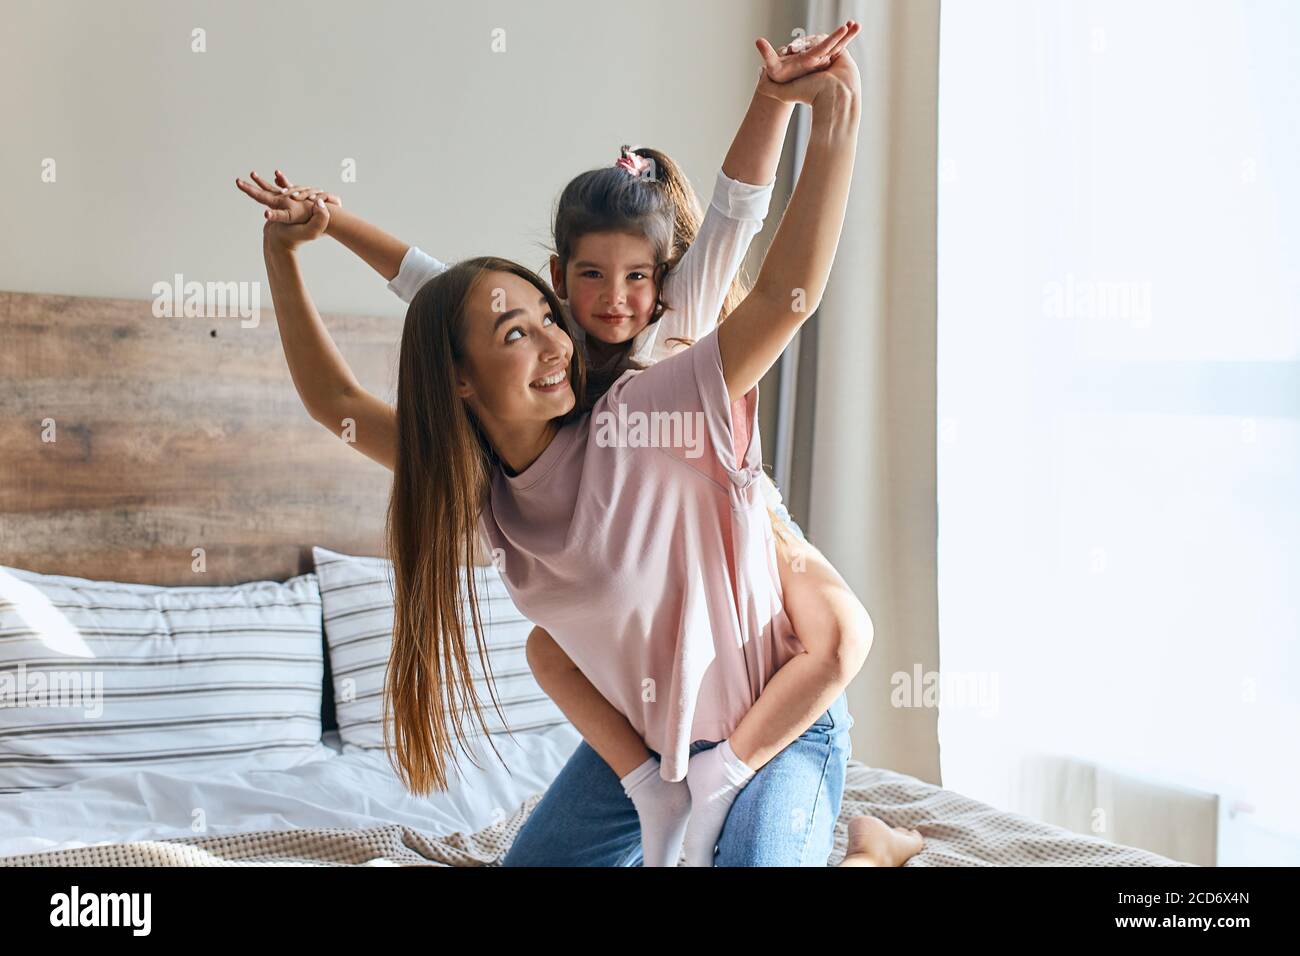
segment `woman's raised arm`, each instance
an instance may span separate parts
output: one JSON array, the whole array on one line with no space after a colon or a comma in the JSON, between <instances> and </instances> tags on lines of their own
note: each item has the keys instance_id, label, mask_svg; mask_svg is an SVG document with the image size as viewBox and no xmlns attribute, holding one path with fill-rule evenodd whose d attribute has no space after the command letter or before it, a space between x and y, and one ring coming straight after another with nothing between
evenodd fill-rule
<instances>
[{"instance_id":1,"label":"woman's raised arm","mask_svg":"<svg viewBox=\"0 0 1300 956\"><path fill-rule=\"evenodd\" d=\"M313 418L365 454L391 470L395 468L397 440L395 409L361 386L329 334L306 289L295 251L298 246L323 234L330 218L326 203L319 199L308 222L291 224L268 220L263 231L263 251L280 338L292 379L302 401Z\"/></svg>"},{"instance_id":2,"label":"woman's raised arm","mask_svg":"<svg viewBox=\"0 0 1300 956\"><path fill-rule=\"evenodd\" d=\"M760 83L722 164L722 171L732 180L762 186L773 181L778 167L789 119L798 99L777 99L766 93L767 85ZM850 19L830 34L804 38L804 48L780 54L764 39L757 40L756 44L765 61L762 78L774 83L787 83L831 65L846 45L859 32L860 26Z\"/></svg>"},{"instance_id":3,"label":"woman's raised arm","mask_svg":"<svg viewBox=\"0 0 1300 956\"><path fill-rule=\"evenodd\" d=\"M778 54L764 38L755 42L765 62L754 95L723 162L699 228L685 253L663 281L664 298L674 306L660 322L657 341L665 343L673 339L699 340L716 326L737 274L766 216L789 120L798 99L779 99L764 92L770 83L786 83L830 65L860 28L854 21L848 21L832 33L808 38L801 50Z\"/></svg>"},{"instance_id":4,"label":"woman's raised arm","mask_svg":"<svg viewBox=\"0 0 1300 956\"><path fill-rule=\"evenodd\" d=\"M778 359L804 321L817 308L825 288L843 225L854 165L860 115L860 82L856 64L845 49L827 69L783 84L761 81L768 96L810 103L813 111L809 144L798 183L750 293L727 321L718 326L718 344L729 395L732 401L747 394Z\"/></svg>"}]
</instances>

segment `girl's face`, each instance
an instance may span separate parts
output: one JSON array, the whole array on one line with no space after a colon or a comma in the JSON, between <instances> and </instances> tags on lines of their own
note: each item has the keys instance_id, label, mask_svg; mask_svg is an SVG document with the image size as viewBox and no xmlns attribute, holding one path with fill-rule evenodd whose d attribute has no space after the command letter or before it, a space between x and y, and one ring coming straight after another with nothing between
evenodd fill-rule
<instances>
[{"instance_id":1,"label":"girl's face","mask_svg":"<svg viewBox=\"0 0 1300 956\"><path fill-rule=\"evenodd\" d=\"M574 408L576 401L569 377L574 344L550 309L546 296L527 280L507 272L487 272L473 287L466 306L463 361L457 371L457 391L469 404L490 434L502 436L527 432L530 427L563 416Z\"/></svg>"},{"instance_id":2,"label":"girl's face","mask_svg":"<svg viewBox=\"0 0 1300 956\"><path fill-rule=\"evenodd\" d=\"M563 276L558 275L558 260L552 259L552 283L561 299L567 299L572 317L588 335L611 345L629 341L648 325L656 303L657 291L655 280L656 260L651 242L643 236L619 232L595 232L583 235L577 241Z\"/></svg>"}]
</instances>

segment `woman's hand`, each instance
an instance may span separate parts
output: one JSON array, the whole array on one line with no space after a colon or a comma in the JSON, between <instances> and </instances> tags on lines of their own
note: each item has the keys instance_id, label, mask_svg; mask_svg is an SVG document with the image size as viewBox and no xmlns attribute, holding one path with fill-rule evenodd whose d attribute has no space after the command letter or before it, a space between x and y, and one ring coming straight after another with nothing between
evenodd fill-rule
<instances>
[{"instance_id":1,"label":"woman's hand","mask_svg":"<svg viewBox=\"0 0 1300 956\"><path fill-rule=\"evenodd\" d=\"M270 218L270 214L278 210L268 210L268 220L264 226L264 243L280 251L289 252L306 242L315 240L325 233L330 217L327 203L319 196L310 207L306 222L285 222Z\"/></svg>"},{"instance_id":2,"label":"woman's hand","mask_svg":"<svg viewBox=\"0 0 1300 956\"><path fill-rule=\"evenodd\" d=\"M276 184L268 183L254 171L249 174L256 184L251 184L237 178L235 182L238 188L250 197L268 207L264 217L269 221L284 223L305 223L310 220L316 199L322 198L328 203L341 207L342 203L338 196L312 187L294 185L277 169L275 173Z\"/></svg>"},{"instance_id":3,"label":"woman's hand","mask_svg":"<svg viewBox=\"0 0 1300 956\"><path fill-rule=\"evenodd\" d=\"M859 70L854 59L846 50L842 50L836 57L832 63L820 72L828 78L835 81L835 85L841 90L850 94L855 99L859 99L861 94L861 82Z\"/></svg>"},{"instance_id":4,"label":"woman's hand","mask_svg":"<svg viewBox=\"0 0 1300 956\"><path fill-rule=\"evenodd\" d=\"M860 76L856 63L847 51L841 48L835 55L830 64L813 72L782 83L771 81L766 72L760 77L758 92L783 102L813 104L819 95L828 92L836 94L843 92L855 99L860 98Z\"/></svg>"},{"instance_id":5,"label":"woman's hand","mask_svg":"<svg viewBox=\"0 0 1300 956\"><path fill-rule=\"evenodd\" d=\"M848 20L830 34L821 34L799 37L775 51L765 38L756 39L757 48L764 61L764 77L773 83L786 83L803 76L825 69L837 60L844 48L860 31L860 24L852 20Z\"/></svg>"}]
</instances>

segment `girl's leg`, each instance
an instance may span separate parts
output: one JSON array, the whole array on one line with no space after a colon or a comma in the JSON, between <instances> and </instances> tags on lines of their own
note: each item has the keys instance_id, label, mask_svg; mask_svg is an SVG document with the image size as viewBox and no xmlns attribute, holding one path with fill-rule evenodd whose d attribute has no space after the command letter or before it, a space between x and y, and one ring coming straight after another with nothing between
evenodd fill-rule
<instances>
[{"instance_id":1,"label":"girl's leg","mask_svg":"<svg viewBox=\"0 0 1300 956\"><path fill-rule=\"evenodd\" d=\"M579 745L525 822L502 862L503 866L537 867L546 866L635 866L641 864L641 830L636 808L624 792L619 779L609 766L584 740Z\"/></svg>"},{"instance_id":2,"label":"girl's leg","mask_svg":"<svg viewBox=\"0 0 1300 956\"><path fill-rule=\"evenodd\" d=\"M642 739L624 715L605 699L545 629L535 626L526 642L526 656L533 675L547 695L561 710L582 736L610 766L618 777L623 777L644 764L651 754Z\"/></svg>"},{"instance_id":3,"label":"girl's leg","mask_svg":"<svg viewBox=\"0 0 1300 956\"><path fill-rule=\"evenodd\" d=\"M807 652L791 659L771 677L757 701L728 738L733 752L748 766L757 771L820 718L863 666L874 638L874 629L865 607L822 553L805 540L778 536L777 551L784 608L797 637Z\"/></svg>"},{"instance_id":4,"label":"girl's leg","mask_svg":"<svg viewBox=\"0 0 1300 956\"><path fill-rule=\"evenodd\" d=\"M715 866L825 866L834 847L834 830L841 808L846 770L851 751L849 731L854 722L848 712L845 694L841 694L821 716L801 735L760 769L733 802L718 842Z\"/></svg>"},{"instance_id":5,"label":"girl's leg","mask_svg":"<svg viewBox=\"0 0 1300 956\"><path fill-rule=\"evenodd\" d=\"M832 565L798 533L775 528L785 611L805 652L789 660L769 679L759 697L718 751L692 759L687 775L692 803L685 839L687 865L708 867L731 805L737 795L750 785L753 774L799 739L836 701L864 663L873 639L873 626L864 607ZM789 517L781 507L775 513Z\"/></svg>"},{"instance_id":6,"label":"girl's leg","mask_svg":"<svg viewBox=\"0 0 1300 956\"><path fill-rule=\"evenodd\" d=\"M661 778L659 756L651 754L630 721L603 696L545 630L535 626L527 641L527 658L538 683L575 726L584 739L612 769L626 796L632 801L640 822L642 863L648 867L675 867L684 839L691 806L690 790L684 781L668 781Z\"/></svg>"},{"instance_id":7,"label":"girl's leg","mask_svg":"<svg viewBox=\"0 0 1300 956\"><path fill-rule=\"evenodd\" d=\"M860 866L893 867L901 866L924 847L924 839L917 829L898 826L892 827L876 817L859 814L848 821L846 854L839 866Z\"/></svg>"},{"instance_id":8,"label":"girl's leg","mask_svg":"<svg viewBox=\"0 0 1300 956\"><path fill-rule=\"evenodd\" d=\"M868 815L857 815L847 821L847 841L846 854L839 866L900 866L922 849L923 839L918 830L890 825L879 819ZM792 570L791 565L807 542L806 536L785 507L778 492L770 502L785 528L793 537L778 534L778 553L787 564L783 568L788 575ZM787 594L791 583L785 583Z\"/></svg>"}]
</instances>

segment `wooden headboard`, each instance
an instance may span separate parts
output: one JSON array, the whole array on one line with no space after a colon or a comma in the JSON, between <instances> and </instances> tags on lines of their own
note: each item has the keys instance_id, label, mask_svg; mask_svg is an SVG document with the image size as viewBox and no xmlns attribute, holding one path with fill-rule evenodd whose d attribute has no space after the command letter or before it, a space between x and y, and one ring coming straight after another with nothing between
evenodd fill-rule
<instances>
[{"instance_id":1,"label":"wooden headboard","mask_svg":"<svg viewBox=\"0 0 1300 956\"><path fill-rule=\"evenodd\" d=\"M222 585L263 579L280 580L312 569L312 544L354 554L380 555L392 475L310 419L292 385L272 309L262 308L257 326L245 329L240 315L218 318L155 318L152 300L126 300L0 292L0 563L43 573L162 585ZM362 385L388 401L394 401L402 319L324 316L331 333ZM207 571L193 570L200 547Z\"/></svg>"}]
</instances>

